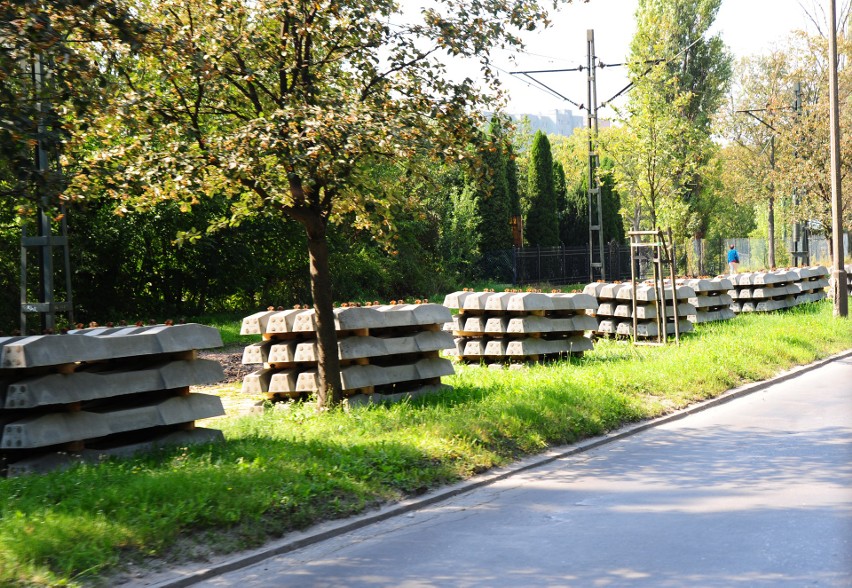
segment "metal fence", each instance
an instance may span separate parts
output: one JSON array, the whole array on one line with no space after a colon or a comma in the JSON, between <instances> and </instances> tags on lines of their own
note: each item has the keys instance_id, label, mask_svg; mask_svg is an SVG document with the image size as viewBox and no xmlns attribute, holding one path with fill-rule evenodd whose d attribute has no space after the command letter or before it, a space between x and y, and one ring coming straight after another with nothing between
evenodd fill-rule
<instances>
[{"instance_id":1,"label":"metal fence","mask_svg":"<svg viewBox=\"0 0 852 588\"><path fill-rule=\"evenodd\" d=\"M591 275L589 250L588 246L570 247L528 247L491 251L484 254L478 268L478 275L486 279L515 285L546 284L558 285L588 283ZM742 270L756 270L768 267L768 248L766 239L743 238L693 241L691 248L676 250L678 267L675 272L679 275L717 275L727 272L726 261L728 246L733 243L738 250ZM606 276L607 281L630 280L630 246L612 243L605 248ZM830 242L823 237L810 237L809 242L810 264L830 265L831 261ZM650 261L652 253L650 249L640 248L637 252L638 261L635 275L640 279L648 279L653 275L653 268ZM782 246L776 253L776 265L792 265L790 253L791 243L778 242Z\"/></svg>"},{"instance_id":2,"label":"metal fence","mask_svg":"<svg viewBox=\"0 0 852 588\"><path fill-rule=\"evenodd\" d=\"M479 272L484 278L515 285L546 284L553 285L587 283L590 278L590 259L588 247L561 247L535 247L517 248L487 252L483 256ZM630 247L613 243L605 249L607 280L619 280L630 279Z\"/></svg>"},{"instance_id":3,"label":"metal fence","mask_svg":"<svg viewBox=\"0 0 852 588\"><path fill-rule=\"evenodd\" d=\"M747 270L761 270L769 267L769 253L768 240L761 238L739 238L724 240L718 250L718 259L725 259L729 245L733 244L738 252L742 269ZM830 266L832 262L831 257L831 242L823 236L811 236L808 240L809 264ZM792 239L779 239L776 243L776 266L797 265L790 252L794 250ZM849 251L849 234L844 234L843 251ZM709 247L706 252L710 253Z\"/></svg>"}]
</instances>

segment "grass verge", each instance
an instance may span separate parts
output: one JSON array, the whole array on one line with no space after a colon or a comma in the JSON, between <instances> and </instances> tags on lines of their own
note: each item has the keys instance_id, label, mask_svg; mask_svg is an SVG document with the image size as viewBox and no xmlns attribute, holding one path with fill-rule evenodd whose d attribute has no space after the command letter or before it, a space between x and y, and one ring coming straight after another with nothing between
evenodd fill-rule
<instances>
[{"instance_id":1,"label":"grass verge","mask_svg":"<svg viewBox=\"0 0 852 588\"><path fill-rule=\"evenodd\" d=\"M456 375L445 379L454 391L398 405L318 414L308 407L269 410L262 415L220 418L210 425L226 432L227 444L177 449L135 460L115 461L42 476L0 480L0 586L98 585L123 566L153 558L170 563L213 551L225 552L258 545L269 538L325 520L351 515L381 503L415 495L550 447L597 435L630 422L655 417L751 381L764 379L784 370L852 347L852 324L833 318L831 304L819 303L776 314L740 316L726 323L700 326L677 347L635 347L603 339L585 357L517 370L491 370L459 365Z\"/></svg>"}]
</instances>

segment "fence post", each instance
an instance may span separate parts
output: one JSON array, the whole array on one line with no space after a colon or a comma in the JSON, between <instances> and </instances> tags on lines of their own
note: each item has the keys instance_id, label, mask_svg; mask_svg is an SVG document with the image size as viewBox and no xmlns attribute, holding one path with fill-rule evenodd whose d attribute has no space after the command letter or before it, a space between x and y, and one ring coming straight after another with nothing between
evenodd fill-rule
<instances>
[{"instance_id":1,"label":"fence post","mask_svg":"<svg viewBox=\"0 0 852 588\"><path fill-rule=\"evenodd\" d=\"M536 281L540 282L541 280L541 246L537 244L537 272Z\"/></svg>"},{"instance_id":2,"label":"fence post","mask_svg":"<svg viewBox=\"0 0 852 588\"><path fill-rule=\"evenodd\" d=\"M512 284L513 286L517 285L517 277L518 273L517 262L517 247L513 246L512 249Z\"/></svg>"}]
</instances>

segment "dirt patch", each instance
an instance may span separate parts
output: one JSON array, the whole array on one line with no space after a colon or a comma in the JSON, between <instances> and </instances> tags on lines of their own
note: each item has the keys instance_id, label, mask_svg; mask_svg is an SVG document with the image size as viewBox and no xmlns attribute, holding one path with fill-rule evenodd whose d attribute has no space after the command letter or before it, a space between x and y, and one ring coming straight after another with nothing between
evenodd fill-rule
<instances>
[{"instance_id":1,"label":"dirt patch","mask_svg":"<svg viewBox=\"0 0 852 588\"><path fill-rule=\"evenodd\" d=\"M241 382L247 374L253 371L250 367L242 364L243 347L239 346L212 350L202 350L198 352L199 359L209 359L217 361L222 365L225 377L223 383Z\"/></svg>"}]
</instances>

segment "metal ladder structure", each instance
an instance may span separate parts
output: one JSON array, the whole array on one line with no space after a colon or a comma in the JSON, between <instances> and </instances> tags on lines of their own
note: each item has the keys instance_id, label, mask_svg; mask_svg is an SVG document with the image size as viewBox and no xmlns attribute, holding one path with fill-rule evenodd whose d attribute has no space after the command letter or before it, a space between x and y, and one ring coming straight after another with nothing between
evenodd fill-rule
<instances>
[{"instance_id":1,"label":"metal ladder structure","mask_svg":"<svg viewBox=\"0 0 852 588\"><path fill-rule=\"evenodd\" d=\"M59 226L59 235L52 235L51 220L41 207L38 213L38 235L28 236L26 225L22 228L21 251L21 306L20 329L22 334L27 334L27 319L29 314L38 314L41 318L41 327L43 332L56 332L56 313L67 313L69 323L74 324L70 261L66 219L63 211ZM55 289L55 264L54 254L56 249L61 249L64 268L64 300L57 301ZM32 267L28 262L29 252L36 252L38 260L37 264L39 279L37 301L29 301L30 289L28 270Z\"/></svg>"},{"instance_id":2,"label":"metal ladder structure","mask_svg":"<svg viewBox=\"0 0 852 588\"><path fill-rule=\"evenodd\" d=\"M596 145L599 131L598 116L596 78L596 60L594 40L594 30L590 29L587 32L587 97L589 106L587 110L587 124L589 133L588 148L588 204L589 228L590 281L606 280L606 268L603 229L603 218L601 192L597 171L599 162Z\"/></svg>"},{"instance_id":3,"label":"metal ladder structure","mask_svg":"<svg viewBox=\"0 0 852 588\"><path fill-rule=\"evenodd\" d=\"M651 231L629 231L631 259L631 292L632 339L634 345L665 345L668 341L666 308L665 299L665 280L664 267L668 268L674 312L674 334L675 342L679 345L680 328L679 324L677 292L674 263L675 251L670 228L667 229L668 243L662 230L658 229ZM637 271L640 249L650 249L652 253L651 262L653 273L653 280L656 315L655 319L658 330L657 341L639 341L638 336L637 281ZM644 241L649 238L653 240Z\"/></svg>"},{"instance_id":4,"label":"metal ladder structure","mask_svg":"<svg viewBox=\"0 0 852 588\"><path fill-rule=\"evenodd\" d=\"M73 311L69 249L68 245L67 224L64 206L59 205L59 234L54 236L48 212L51 208L48 195L42 188L36 195L38 202L38 210L36 218L37 234L33 236L28 235L26 224L22 224L21 255L21 305L20 330L23 335L27 335L27 314L40 314L42 333L56 332L56 312L67 312L69 321L73 325ZM39 113L37 141L34 152L35 169L44 177L50 172L51 160L56 158L56 153L50 153L44 139L47 133L44 113L49 112L49 104L42 93L52 83L49 64L41 54L36 54L31 64L32 88ZM63 250L65 285L65 300L56 301L54 272L55 274L54 251L57 247ZM37 252L38 286L31 288L28 272L29 251ZM37 301L29 301L31 291L37 291Z\"/></svg>"}]
</instances>

